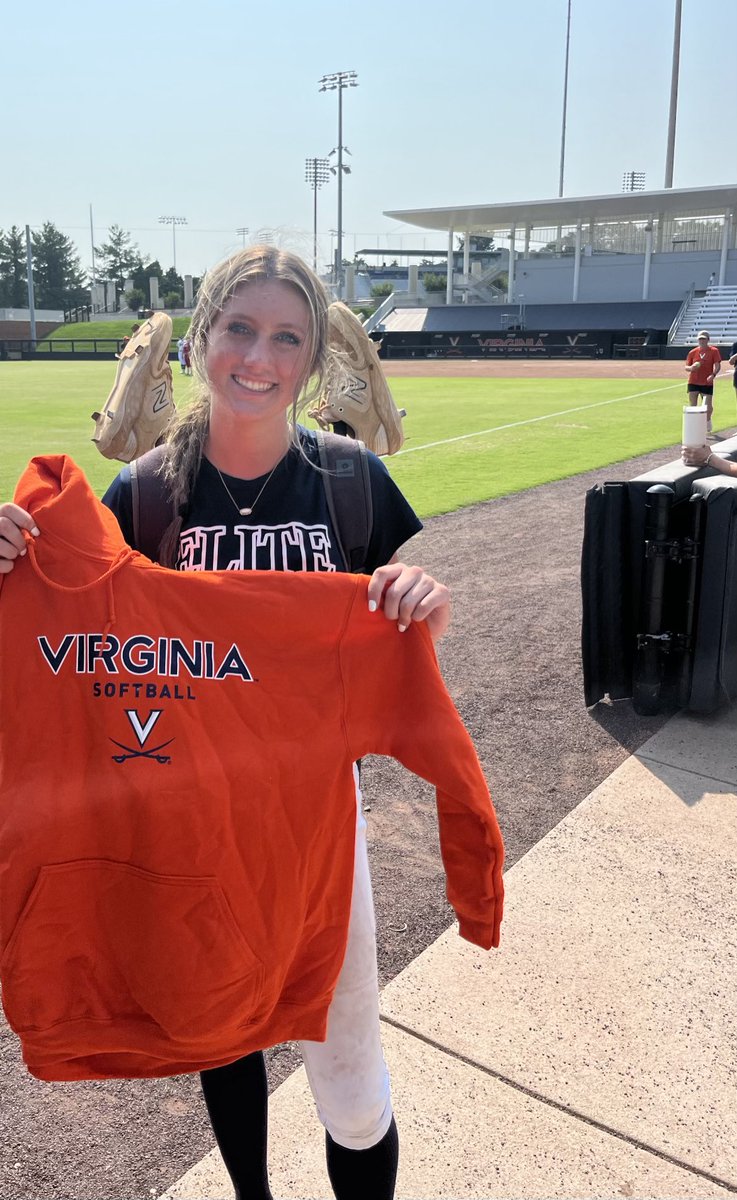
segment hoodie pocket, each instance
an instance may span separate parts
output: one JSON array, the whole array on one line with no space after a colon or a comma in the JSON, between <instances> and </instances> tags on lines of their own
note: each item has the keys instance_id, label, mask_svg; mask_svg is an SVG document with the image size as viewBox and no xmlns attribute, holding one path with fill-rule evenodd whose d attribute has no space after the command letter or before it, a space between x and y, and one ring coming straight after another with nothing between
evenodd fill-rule
<instances>
[{"instance_id":1,"label":"hoodie pocket","mask_svg":"<svg viewBox=\"0 0 737 1200\"><path fill-rule=\"evenodd\" d=\"M86 860L43 867L2 957L3 1002L9 1022L18 1033L38 1031L71 1021L144 1021L159 1026L171 1039L191 1040L200 1034L239 1029L253 1021L263 987L263 969L237 925L221 887L215 878L161 875L127 864L104 860Z\"/></svg>"}]
</instances>

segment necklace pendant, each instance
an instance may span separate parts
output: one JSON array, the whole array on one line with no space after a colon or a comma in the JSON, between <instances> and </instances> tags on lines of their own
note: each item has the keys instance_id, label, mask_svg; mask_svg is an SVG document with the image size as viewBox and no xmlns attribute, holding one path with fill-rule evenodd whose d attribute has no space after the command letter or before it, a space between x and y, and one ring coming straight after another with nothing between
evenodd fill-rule
<instances>
[{"instance_id":1,"label":"necklace pendant","mask_svg":"<svg viewBox=\"0 0 737 1200\"><path fill-rule=\"evenodd\" d=\"M251 516L253 509L250 507L244 507L238 509L240 516Z\"/></svg>"}]
</instances>

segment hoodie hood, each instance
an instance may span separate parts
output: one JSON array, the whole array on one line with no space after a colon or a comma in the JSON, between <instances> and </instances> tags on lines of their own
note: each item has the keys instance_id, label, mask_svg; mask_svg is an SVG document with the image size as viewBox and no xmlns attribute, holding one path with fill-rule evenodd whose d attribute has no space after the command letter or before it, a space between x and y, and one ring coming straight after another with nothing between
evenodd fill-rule
<instances>
[{"instance_id":1,"label":"hoodie hood","mask_svg":"<svg viewBox=\"0 0 737 1200\"><path fill-rule=\"evenodd\" d=\"M40 532L33 546L39 566L47 578L58 584L94 583L128 549L115 516L97 500L87 479L75 462L67 454L34 457L19 480L13 501L32 515Z\"/></svg>"}]
</instances>

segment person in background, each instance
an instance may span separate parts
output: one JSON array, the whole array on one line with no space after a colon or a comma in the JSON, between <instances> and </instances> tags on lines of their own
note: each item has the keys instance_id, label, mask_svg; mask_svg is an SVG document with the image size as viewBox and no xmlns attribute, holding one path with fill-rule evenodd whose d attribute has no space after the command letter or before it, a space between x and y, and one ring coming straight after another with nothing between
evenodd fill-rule
<instances>
[{"instance_id":1,"label":"person in background","mask_svg":"<svg viewBox=\"0 0 737 1200\"><path fill-rule=\"evenodd\" d=\"M136 323L131 328L131 333L123 337L119 345L118 352L114 357L118 359L132 338L140 328L140 324Z\"/></svg>"},{"instance_id":2,"label":"person in background","mask_svg":"<svg viewBox=\"0 0 737 1200\"><path fill-rule=\"evenodd\" d=\"M694 406L705 400L707 410L707 432L712 433L713 397L714 381L721 368L721 356L718 348L710 344L708 331L702 329L697 336L697 346L690 351L686 360L685 369L689 374L687 386L688 403Z\"/></svg>"}]
</instances>

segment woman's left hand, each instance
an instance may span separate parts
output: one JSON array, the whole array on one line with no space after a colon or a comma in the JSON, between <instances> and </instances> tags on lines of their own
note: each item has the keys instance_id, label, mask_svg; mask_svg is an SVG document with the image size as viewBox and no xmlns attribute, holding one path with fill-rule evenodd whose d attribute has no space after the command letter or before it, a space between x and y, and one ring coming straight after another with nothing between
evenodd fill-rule
<instances>
[{"instance_id":1,"label":"woman's left hand","mask_svg":"<svg viewBox=\"0 0 737 1200\"><path fill-rule=\"evenodd\" d=\"M425 621L433 641L437 641L447 630L450 620L450 594L448 588L436 581L420 568L394 561L377 569L371 577L368 587L368 601L371 612L382 608L386 619L397 621L400 632L404 632L412 621Z\"/></svg>"}]
</instances>

